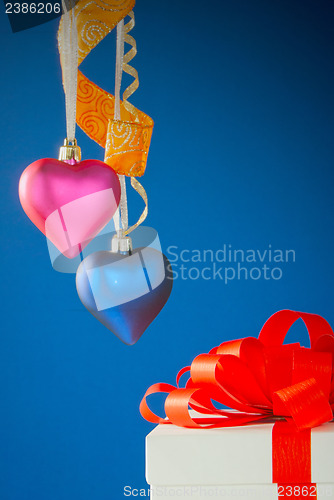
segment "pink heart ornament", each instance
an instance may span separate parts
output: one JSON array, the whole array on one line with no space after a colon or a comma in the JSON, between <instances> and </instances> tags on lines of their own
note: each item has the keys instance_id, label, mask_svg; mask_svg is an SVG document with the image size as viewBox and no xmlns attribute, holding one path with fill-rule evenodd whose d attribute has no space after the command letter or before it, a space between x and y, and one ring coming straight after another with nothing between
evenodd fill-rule
<instances>
[{"instance_id":1,"label":"pink heart ornament","mask_svg":"<svg viewBox=\"0 0 334 500\"><path fill-rule=\"evenodd\" d=\"M19 195L22 207L26 214L36 226L67 258L75 258L106 225L115 213L119 204L121 192L119 180L117 175L109 165L97 160L87 160L80 162L71 162L72 164L54 159L41 159L28 166L21 175L19 186Z\"/></svg>"}]
</instances>

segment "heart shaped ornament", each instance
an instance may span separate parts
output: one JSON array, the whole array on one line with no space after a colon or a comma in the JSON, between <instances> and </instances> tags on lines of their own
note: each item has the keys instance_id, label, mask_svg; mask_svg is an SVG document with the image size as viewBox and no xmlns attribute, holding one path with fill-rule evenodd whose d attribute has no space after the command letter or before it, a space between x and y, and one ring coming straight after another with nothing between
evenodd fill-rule
<instances>
[{"instance_id":1,"label":"heart shaped ornament","mask_svg":"<svg viewBox=\"0 0 334 500\"><path fill-rule=\"evenodd\" d=\"M75 258L82 250L105 226L115 213L120 201L121 190L119 180L117 175L109 165L97 160L86 160L81 162L73 160L68 161L61 161L54 159L41 159L29 165L22 174L19 183L19 195L22 207L26 214L42 233L68 258Z\"/></svg>"},{"instance_id":2,"label":"heart shaped ornament","mask_svg":"<svg viewBox=\"0 0 334 500\"><path fill-rule=\"evenodd\" d=\"M77 271L76 282L77 291L81 301L90 313L127 345L135 344L166 303L172 290L173 276L171 265L166 257L161 252L149 247L134 249L131 254L123 254L104 251L92 253L82 261Z\"/></svg>"}]
</instances>

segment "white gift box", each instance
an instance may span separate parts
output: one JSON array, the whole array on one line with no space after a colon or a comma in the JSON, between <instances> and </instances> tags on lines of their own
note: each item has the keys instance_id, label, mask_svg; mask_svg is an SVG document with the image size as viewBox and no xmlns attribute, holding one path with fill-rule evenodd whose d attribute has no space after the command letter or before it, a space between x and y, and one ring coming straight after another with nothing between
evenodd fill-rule
<instances>
[{"instance_id":1,"label":"white gift box","mask_svg":"<svg viewBox=\"0 0 334 500\"><path fill-rule=\"evenodd\" d=\"M242 500L246 499L275 500L279 498L303 498L334 499L334 421L311 430L311 477L316 486L298 486L283 486L272 483L272 435L273 423L260 424L237 427L213 429L192 429L178 427L170 424L157 426L146 438L146 478L151 490L151 500L166 500L171 498L201 500L211 498L221 500Z\"/></svg>"}]
</instances>

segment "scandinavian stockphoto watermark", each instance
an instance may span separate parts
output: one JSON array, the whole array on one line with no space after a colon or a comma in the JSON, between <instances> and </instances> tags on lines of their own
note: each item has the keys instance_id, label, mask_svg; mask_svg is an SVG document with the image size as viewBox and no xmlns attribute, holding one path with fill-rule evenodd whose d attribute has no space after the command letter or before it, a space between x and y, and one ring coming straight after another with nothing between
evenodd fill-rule
<instances>
[{"instance_id":1,"label":"scandinavian stockphoto watermark","mask_svg":"<svg viewBox=\"0 0 334 500\"><path fill-rule=\"evenodd\" d=\"M222 247L215 250L211 249L187 249L172 245L167 248L166 254L170 262L173 273L173 279L192 280L219 280L225 284L235 281L248 281L269 280L277 281L282 279L286 266L296 262L296 252L292 249L285 249L275 248L269 243L267 247L261 248L250 248L246 249L236 248L231 244L224 244Z\"/></svg>"},{"instance_id":2,"label":"scandinavian stockphoto watermark","mask_svg":"<svg viewBox=\"0 0 334 500\"><path fill-rule=\"evenodd\" d=\"M140 225L131 235L133 249L141 249L151 248L159 252L161 263L161 282L165 279L199 281L218 281L227 285L233 282L244 281L252 282L261 280L275 282L281 280L296 261L296 251L291 248L279 248L271 244L256 248L240 248L230 243L222 244L219 248L211 249L206 248L198 249L181 247L175 244L171 244L164 250L161 245L158 233L155 229ZM113 220L111 220L99 234L91 240L77 242L77 234L69 231L71 219L67 220L68 215L66 210L62 209L62 216L66 223L66 231L61 232L63 225L50 224L52 229L59 227L59 239L66 245L59 249L52 242L54 234L46 234L49 253L53 268L58 272L75 274L82 260L94 252L111 251L111 241L116 233ZM80 244L80 250L76 256L72 255ZM169 260L165 262L162 253L166 255ZM163 273L162 267L163 262L166 266ZM150 267L146 261L146 270ZM69 259L67 253L72 253Z\"/></svg>"}]
</instances>

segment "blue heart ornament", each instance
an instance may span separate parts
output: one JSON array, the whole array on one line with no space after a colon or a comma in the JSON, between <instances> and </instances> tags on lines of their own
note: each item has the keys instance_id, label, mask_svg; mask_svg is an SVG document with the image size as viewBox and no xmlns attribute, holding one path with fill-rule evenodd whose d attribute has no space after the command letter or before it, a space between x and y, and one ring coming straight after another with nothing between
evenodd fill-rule
<instances>
[{"instance_id":1,"label":"blue heart ornament","mask_svg":"<svg viewBox=\"0 0 334 500\"><path fill-rule=\"evenodd\" d=\"M127 345L132 345L136 343L147 328L163 308L168 299L172 289L173 281L173 274L170 262L161 252L150 247L134 249L130 255L103 251L92 253L83 260L78 268L76 276L76 286L80 300L90 313Z\"/></svg>"}]
</instances>

